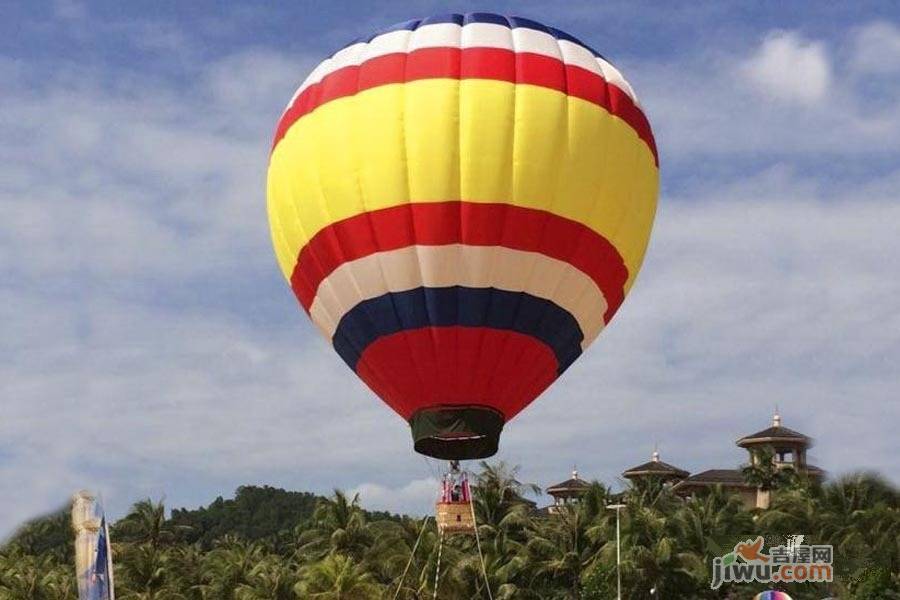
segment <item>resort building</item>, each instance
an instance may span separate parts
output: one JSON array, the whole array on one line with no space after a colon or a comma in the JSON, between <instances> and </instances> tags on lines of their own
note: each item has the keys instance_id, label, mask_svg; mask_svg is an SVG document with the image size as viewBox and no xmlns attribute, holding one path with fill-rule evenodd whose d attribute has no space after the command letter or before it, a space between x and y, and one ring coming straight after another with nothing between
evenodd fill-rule
<instances>
[{"instance_id":1,"label":"resort building","mask_svg":"<svg viewBox=\"0 0 900 600\"><path fill-rule=\"evenodd\" d=\"M676 494L684 498L689 498L696 493L718 485L722 486L725 490L740 495L745 505L749 508L758 507L762 501L758 496L757 488L745 482L741 469L709 469L691 476L676 484L673 489Z\"/></svg>"},{"instance_id":2,"label":"resort building","mask_svg":"<svg viewBox=\"0 0 900 600\"><path fill-rule=\"evenodd\" d=\"M576 501L589 489L590 485L585 481L579 477L577 469L573 469L571 477L567 480L549 487L544 491L554 498L554 503L543 510L551 514L561 507Z\"/></svg>"},{"instance_id":3,"label":"resort building","mask_svg":"<svg viewBox=\"0 0 900 600\"><path fill-rule=\"evenodd\" d=\"M655 449L650 461L628 469L621 475L632 482L649 478L657 478L667 485L680 497L688 498L699 491L718 485L740 495L748 508L768 508L770 492L747 483L741 469L710 469L691 475L688 471L660 460L660 453ZM807 462L807 451L813 444L813 440L808 436L783 426L781 417L776 410L770 427L738 439L735 444L749 452L748 464L755 464L762 449L772 450L774 463L777 468L792 468L797 474L817 480L822 480L825 471ZM578 477L577 471L573 471L571 479L547 488L546 492L554 498L554 503L545 510L551 514L558 507L577 501L588 487L588 483Z\"/></svg>"}]
</instances>

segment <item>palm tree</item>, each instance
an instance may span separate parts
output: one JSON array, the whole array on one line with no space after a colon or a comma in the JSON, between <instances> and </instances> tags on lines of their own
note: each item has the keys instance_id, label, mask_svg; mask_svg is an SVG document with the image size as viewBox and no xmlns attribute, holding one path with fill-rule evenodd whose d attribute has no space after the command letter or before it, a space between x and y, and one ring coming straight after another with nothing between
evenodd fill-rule
<instances>
[{"instance_id":1,"label":"palm tree","mask_svg":"<svg viewBox=\"0 0 900 600\"><path fill-rule=\"evenodd\" d=\"M673 524L676 528L680 543L702 556L710 558L730 550L729 546L735 538L754 530L753 516L745 509L741 497L724 489L720 484L702 493L696 494L674 512Z\"/></svg>"},{"instance_id":2,"label":"palm tree","mask_svg":"<svg viewBox=\"0 0 900 600\"><path fill-rule=\"evenodd\" d=\"M729 590L723 589L713 593L709 588L709 566L713 558L729 552L737 538L755 530L752 514L745 509L742 498L737 494L727 492L722 486L718 485L703 493L696 494L682 506L677 508L672 520L672 524L681 554L682 567L693 579L697 587L697 593L717 597Z\"/></svg>"},{"instance_id":3,"label":"palm tree","mask_svg":"<svg viewBox=\"0 0 900 600\"><path fill-rule=\"evenodd\" d=\"M560 507L545 519L532 519L525 548L528 564L524 570L530 574L529 583L547 589L554 587L559 588L556 598L579 598L582 585L582 576L599 558L599 552L609 539L610 512L605 509L610 494L609 489L597 482L593 482L578 503Z\"/></svg>"},{"instance_id":4,"label":"palm tree","mask_svg":"<svg viewBox=\"0 0 900 600\"><path fill-rule=\"evenodd\" d=\"M769 508L771 490L793 485L797 479L797 475L793 467L783 467L776 464L774 450L769 447L762 447L751 451L751 462L742 468L742 472L745 482L756 487L762 492L760 508L765 509Z\"/></svg>"},{"instance_id":5,"label":"palm tree","mask_svg":"<svg viewBox=\"0 0 900 600\"><path fill-rule=\"evenodd\" d=\"M261 545L248 543L232 536L226 536L205 558L203 576L204 582L202 588L209 598L214 598L218 600L238 599L237 591L243 586L253 587L252 579L254 571L264 558L265 554Z\"/></svg>"},{"instance_id":6,"label":"palm tree","mask_svg":"<svg viewBox=\"0 0 900 600\"><path fill-rule=\"evenodd\" d=\"M451 575L457 583L456 597L479 597L486 592L485 573L492 590L502 597L521 597L526 588L521 585L525 578L523 552L534 503L526 499L525 495L541 493L537 485L520 482L518 478L518 467L511 467L502 462L492 465L482 461L481 472L476 476L473 488L473 507L484 560L484 569L477 546L471 538L463 538L450 549L458 552Z\"/></svg>"},{"instance_id":7,"label":"palm tree","mask_svg":"<svg viewBox=\"0 0 900 600\"><path fill-rule=\"evenodd\" d=\"M427 565L430 545L427 541L436 535L436 529L432 520L427 521L406 518L401 521L384 520L371 522L367 526L373 542L365 550L362 561L373 575L378 583L385 584L394 589L403 583L402 593L411 593L416 587L417 574ZM403 582L399 581L403 575Z\"/></svg>"},{"instance_id":8,"label":"palm tree","mask_svg":"<svg viewBox=\"0 0 900 600\"><path fill-rule=\"evenodd\" d=\"M125 598L135 598L150 599L159 597L166 584L165 560L162 551L149 542L127 546L121 556L117 572L120 576L116 583L127 589L129 593L118 594Z\"/></svg>"},{"instance_id":9,"label":"palm tree","mask_svg":"<svg viewBox=\"0 0 900 600\"><path fill-rule=\"evenodd\" d=\"M123 541L146 543L155 548L173 539L172 531L166 527L165 508L162 500L155 503L148 498L136 502L127 516L117 523L113 532L113 538Z\"/></svg>"},{"instance_id":10,"label":"palm tree","mask_svg":"<svg viewBox=\"0 0 900 600\"><path fill-rule=\"evenodd\" d=\"M673 509L677 505L673 496L670 492L670 489L662 478L653 476L630 480L626 494L630 502L645 507L657 508L666 511Z\"/></svg>"},{"instance_id":11,"label":"palm tree","mask_svg":"<svg viewBox=\"0 0 900 600\"><path fill-rule=\"evenodd\" d=\"M300 580L294 588L298 597L320 600L364 600L380 598L383 587L375 583L372 575L366 571L364 566L356 562L350 557L334 552L323 559L300 569Z\"/></svg>"},{"instance_id":12,"label":"palm tree","mask_svg":"<svg viewBox=\"0 0 900 600\"><path fill-rule=\"evenodd\" d=\"M274 556L267 556L256 565L249 573L248 581L239 585L236 589L234 596L236 600L295 600L294 588L298 581L297 570L291 563Z\"/></svg>"},{"instance_id":13,"label":"palm tree","mask_svg":"<svg viewBox=\"0 0 900 600\"><path fill-rule=\"evenodd\" d=\"M75 589L73 572L62 568L52 555L37 557L15 552L3 553L0 569L0 598L12 600L74 600L77 595Z\"/></svg>"},{"instance_id":14,"label":"palm tree","mask_svg":"<svg viewBox=\"0 0 900 600\"><path fill-rule=\"evenodd\" d=\"M819 520L818 535L823 539L828 539L835 548L837 566L858 574L873 565L882 565L891 572L896 573L900 562L900 493L882 478L870 473L862 472L842 477L822 487L817 499L818 508L822 515Z\"/></svg>"},{"instance_id":15,"label":"palm tree","mask_svg":"<svg viewBox=\"0 0 900 600\"><path fill-rule=\"evenodd\" d=\"M440 585L440 598L454 599L459 598L486 599L489 597L486 588L489 584L493 598L514 598L521 599L535 597L527 593L529 588L520 583L525 580L527 574L522 569L528 564L524 557L500 553L486 548L484 554L484 566L474 544L466 543L463 549L458 549L447 562L447 566L443 568L445 573Z\"/></svg>"},{"instance_id":16,"label":"palm tree","mask_svg":"<svg viewBox=\"0 0 900 600\"><path fill-rule=\"evenodd\" d=\"M627 508L622 511L622 569L624 588L631 590L631 597L644 597L653 588L663 597L683 597L692 595L696 587L691 574L698 571L700 558L680 541L678 527L674 516L683 503L671 493L670 488L657 481L636 480L626 492L624 497ZM612 519L608 519L600 530L602 536L609 540L600 551L600 559L604 564L606 573L614 573L616 562L616 547L612 540L614 536Z\"/></svg>"},{"instance_id":17,"label":"palm tree","mask_svg":"<svg viewBox=\"0 0 900 600\"><path fill-rule=\"evenodd\" d=\"M340 552L359 560L373 540L365 514L359 506L359 498L356 494L352 499L340 490L335 490L332 498L321 501L315 510L309 528L298 529L296 542L298 557L320 559L329 553Z\"/></svg>"},{"instance_id":18,"label":"palm tree","mask_svg":"<svg viewBox=\"0 0 900 600\"><path fill-rule=\"evenodd\" d=\"M534 584L544 588L559 587L561 593L554 597L565 598L579 598L581 572L594 560L598 548L588 535L588 531L597 531L597 526L583 520L579 510L573 506L565 506L548 518L533 525L526 547L526 555L529 567L530 579Z\"/></svg>"},{"instance_id":19,"label":"palm tree","mask_svg":"<svg viewBox=\"0 0 900 600\"><path fill-rule=\"evenodd\" d=\"M775 495L769 508L764 512L758 515L757 523L760 530L775 534L787 535L800 533L813 534L818 534L823 517L821 505L821 499L822 489L816 486L797 486L781 490Z\"/></svg>"},{"instance_id":20,"label":"palm tree","mask_svg":"<svg viewBox=\"0 0 900 600\"><path fill-rule=\"evenodd\" d=\"M74 559L74 546L69 541L71 534L71 514L67 508L27 523L14 534L8 545L20 548L25 555L52 555L59 563L71 563Z\"/></svg>"},{"instance_id":21,"label":"palm tree","mask_svg":"<svg viewBox=\"0 0 900 600\"><path fill-rule=\"evenodd\" d=\"M204 578L206 573L205 556L198 544L175 546L166 553L164 564L169 589L177 592L177 597L183 600L204 600L207 596L204 584Z\"/></svg>"},{"instance_id":22,"label":"palm tree","mask_svg":"<svg viewBox=\"0 0 900 600\"><path fill-rule=\"evenodd\" d=\"M408 520L403 525L403 541L389 550L388 560L393 562L393 574L389 581L379 578L382 582L387 583L389 589L395 592L399 589L399 599L408 600L430 597L433 587L440 538L433 520L429 519L428 523L423 524L423 520ZM442 569L446 574L449 564L453 564L459 560L460 552L448 541L442 553ZM412 559L409 570L402 582L398 581L403 569L409 561L415 541L421 533L421 538ZM375 538L387 544L391 542L379 535ZM371 556L367 555L367 564L375 564ZM383 572L386 565L380 570L376 567L376 577ZM374 553L378 542L370 552Z\"/></svg>"},{"instance_id":23,"label":"palm tree","mask_svg":"<svg viewBox=\"0 0 900 600\"><path fill-rule=\"evenodd\" d=\"M473 499L478 525L487 526L485 533L489 535L499 531L521 528L524 523L524 517L534 505L524 498L528 493L539 494L542 490L535 484L523 483L518 480L518 467L510 467L501 461L495 466L485 462L481 462L482 471L477 475L473 493Z\"/></svg>"},{"instance_id":24,"label":"palm tree","mask_svg":"<svg viewBox=\"0 0 900 600\"><path fill-rule=\"evenodd\" d=\"M874 557L878 557L890 573L900 573L900 508L883 505L877 505L865 511L860 517L858 522L861 528L866 534L866 545L871 549L871 553Z\"/></svg>"},{"instance_id":25,"label":"palm tree","mask_svg":"<svg viewBox=\"0 0 900 600\"><path fill-rule=\"evenodd\" d=\"M629 589L636 590L642 588L646 590L668 586L663 585L669 575L680 568L676 554L677 543L672 534L665 514L649 506L643 506L637 502L628 502L628 507L622 516L624 523L622 539L623 571L629 583ZM607 544L604 550L610 563L613 557L612 544ZM665 595L672 595L671 590Z\"/></svg>"}]
</instances>

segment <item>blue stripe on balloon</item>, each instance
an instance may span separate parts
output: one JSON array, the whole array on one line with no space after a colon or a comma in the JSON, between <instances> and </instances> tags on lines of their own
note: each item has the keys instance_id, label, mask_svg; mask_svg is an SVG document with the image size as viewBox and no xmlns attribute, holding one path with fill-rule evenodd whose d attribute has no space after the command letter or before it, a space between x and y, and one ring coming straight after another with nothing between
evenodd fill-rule
<instances>
[{"instance_id":1,"label":"blue stripe on balloon","mask_svg":"<svg viewBox=\"0 0 900 600\"><path fill-rule=\"evenodd\" d=\"M511 28L513 27L510 18L502 15L492 13L478 12L464 14L463 24L465 25L473 23L482 23L499 25Z\"/></svg>"},{"instance_id":2,"label":"blue stripe on balloon","mask_svg":"<svg viewBox=\"0 0 900 600\"><path fill-rule=\"evenodd\" d=\"M565 40L583 47L597 57L606 60L600 53L574 36L555 28L544 25L536 21L526 18L513 16L509 17L492 13L475 12L463 14L456 13L432 16L427 18L410 20L385 27L368 36L358 38L341 48L345 48L361 42L370 42L376 37L392 32L405 30L412 31L422 26L446 23L452 23L463 26L472 23L484 23L502 25L511 29L520 28L530 29L549 34L559 40Z\"/></svg>"},{"instance_id":3,"label":"blue stripe on balloon","mask_svg":"<svg viewBox=\"0 0 900 600\"><path fill-rule=\"evenodd\" d=\"M342 317L332 339L335 350L354 371L361 355L369 345L381 337L408 330L431 326L454 326L481 327L513 331L534 337L551 348L557 359L559 374L565 371L580 354L584 335L574 317L567 311L550 301L522 292L514 292L492 288L473 288L455 286L439 288L422 287L402 292L390 293L361 302Z\"/></svg>"},{"instance_id":4,"label":"blue stripe on balloon","mask_svg":"<svg viewBox=\"0 0 900 600\"><path fill-rule=\"evenodd\" d=\"M791 600L791 597L787 593L775 590L777 591L764 591L754 596L754 600Z\"/></svg>"}]
</instances>

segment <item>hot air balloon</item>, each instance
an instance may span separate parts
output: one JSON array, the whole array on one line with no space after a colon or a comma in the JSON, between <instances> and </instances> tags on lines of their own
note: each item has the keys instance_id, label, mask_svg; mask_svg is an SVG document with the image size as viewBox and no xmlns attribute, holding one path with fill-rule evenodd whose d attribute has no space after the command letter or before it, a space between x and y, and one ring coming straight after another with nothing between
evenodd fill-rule
<instances>
[{"instance_id":1,"label":"hot air balloon","mask_svg":"<svg viewBox=\"0 0 900 600\"><path fill-rule=\"evenodd\" d=\"M764 591L754 596L754 600L791 600L791 597L787 593L780 591Z\"/></svg>"},{"instance_id":2,"label":"hot air balloon","mask_svg":"<svg viewBox=\"0 0 900 600\"><path fill-rule=\"evenodd\" d=\"M296 91L277 125L268 171L267 190L270 230L279 265L304 310L347 365L411 426L415 451L440 459L471 459L491 456L497 451L501 430L574 362L612 319L634 282L648 243L658 192L658 157L651 128L631 87L618 70L593 49L567 33L524 18L470 12L398 23L350 44L319 64Z\"/></svg>"}]
</instances>

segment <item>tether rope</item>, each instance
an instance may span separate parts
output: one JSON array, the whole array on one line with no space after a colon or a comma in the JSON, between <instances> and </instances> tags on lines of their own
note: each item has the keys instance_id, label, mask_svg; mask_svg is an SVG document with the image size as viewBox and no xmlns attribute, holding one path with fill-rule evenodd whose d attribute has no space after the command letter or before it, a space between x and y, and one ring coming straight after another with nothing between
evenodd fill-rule
<instances>
[{"instance_id":1,"label":"tether rope","mask_svg":"<svg viewBox=\"0 0 900 600\"><path fill-rule=\"evenodd\" d=\"M405 578L413 561L417 549L421 540L429 519L431 518L429 514L425 518L420 529L420 531L412 549L409 560L402 574L396 591L393 598L395 600L398 598Z\"/></svg>"},{"instance_id":2,"label":"tether rope","mask_svg":"<svg viewBox=\"0 0 900 600\"><path fill-rule=\"evenodd\" d=\"M444 537L443 533L440 533L439 542L439 547L435 575L435 579L433 595L433 599L437 600L441 560Z\"/></svg>"},{"instance_id":3,"label":"tether rope","mask_svg":"<svg viewBox=\"0 0 900 600\"><path fill-rule=\"evenodd\" d=\"M484 557L480 542L480 537L478 529L478 525L475 512L474 502L470 500L470 506L471 508L477 547L480 559L481 565L489 600L493 600L490 583L488 579Z\"/></svg>"}]
</instances>

